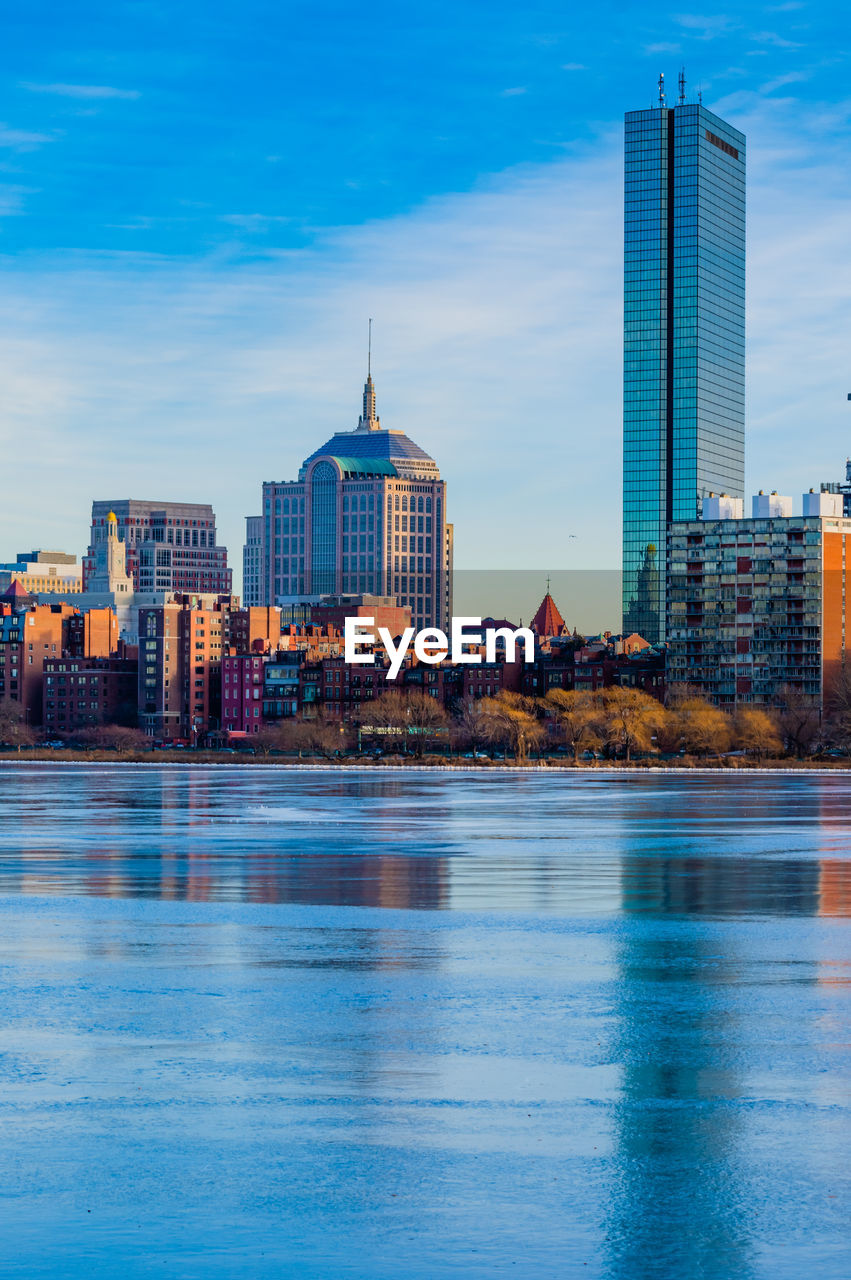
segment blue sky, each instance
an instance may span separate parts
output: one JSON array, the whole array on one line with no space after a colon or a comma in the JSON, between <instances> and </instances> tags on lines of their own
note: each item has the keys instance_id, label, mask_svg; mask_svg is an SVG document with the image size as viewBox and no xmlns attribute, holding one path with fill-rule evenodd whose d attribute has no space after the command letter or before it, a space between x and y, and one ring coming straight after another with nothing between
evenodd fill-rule
<instances>
[{"instance_id":1,"label":"blue sky","mask_svg":"<svg viewBox=\"0 0 851 1280\"><path fill-rule=\"evenodd\" d=\"M244 515L257 509L262 479L289 478L323 435L357 423L367 316L375 316L375 372L383 421L407 430L436 456L449 483L459 565L494 568L616 566L620 557L621 133L623 111L650 103L660 69L672 89L683 62L691 90L749 135L749 486L793 491L841 473L851 441L848 244L851 240L849 20L838 4L789 3L670 9L645 3L412 5L319 3L36 3L7 16L1 59L5 92L0 122L0 364L4 453L15 479L0 513L0 560L35 544L83 550L92 497L142 496L212 500L237 566Z\"/></svg>"}]
</instances>

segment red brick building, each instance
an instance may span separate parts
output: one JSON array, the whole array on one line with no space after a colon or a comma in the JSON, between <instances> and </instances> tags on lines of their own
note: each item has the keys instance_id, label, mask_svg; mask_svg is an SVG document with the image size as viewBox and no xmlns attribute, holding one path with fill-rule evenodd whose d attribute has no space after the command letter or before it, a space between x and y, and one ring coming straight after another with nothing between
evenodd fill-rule
<instances>
[{"instance_id":1,"label":"red brick building","mask_svg":"<svg viewBox=\"0 0 851 1280\"><path fill-rule=\"evenodd\" d=\"M106 724L135 725L137 720L138 659L135 648L122 656L49 658L44 665L43 698L43 724L47 730L52 730L61 737L77 729Z\"/></svg>"},{"instance_id":2,"label":"red brick building","mask_svg":"<svg viewBox=\"0 0 851 1280\"><path fill-rule=\"evenodd\" d=\"M0 708L19 713L24 722L32 726L40 726L42 719L42 687L44 662L47 658L62 657L67 620L74 610L68 605L34 605L29 608L20 608L21 598L15 591L21 584L14 583L0 604Z\"/></svg>"},{"instance_id":3,"label":"red brick building","mask_svg":"<svg viewBox=\"0 0 851 1280\"><path fill-rule=\"evenodd\" d=\"M149 736L161 740L180 740L195 744L209 731L221 728L221 665L223 656L230 648L231 609L227 597L206 608L194 606L189 600L142 608L139 612L139 645L138 696L140 725Z\"/></svg>"}]
</instances>

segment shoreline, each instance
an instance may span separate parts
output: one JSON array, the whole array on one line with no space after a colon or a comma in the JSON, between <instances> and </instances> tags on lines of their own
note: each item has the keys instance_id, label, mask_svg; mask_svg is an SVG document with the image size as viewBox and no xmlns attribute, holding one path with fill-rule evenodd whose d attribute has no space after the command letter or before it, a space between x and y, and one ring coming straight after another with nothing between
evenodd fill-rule
<instances>
[{"instance_id":1,"label":"shoreline","mask_svg":"<svg viewBox=\"0 0 851 1280\"><path fill-rule=\"evenodd\" d=\"M833 762L803 760L772 764L745 762L734 764L702 762L663 763L612 761L576 764L566 761L538 761L522 764L505 761L433 761L387 762L362 760L336 761L313 759L272 759L260 756L243 759L220 759L200 753L203 758L187 758L181 753L160 752L123 756L108 751L88 754L44 751L0 753L0 766L7 764L15 766L52 764L73 767L100 765L112 766L177 767L192 769L259 768L310 771L350 771L379 775L383 773L477 773L561 775L570 774L596 775L653 774L718 775L767 774L786 775L804 773L829 775L851 771L851 759Z\"/></svg>"}]
</instances>

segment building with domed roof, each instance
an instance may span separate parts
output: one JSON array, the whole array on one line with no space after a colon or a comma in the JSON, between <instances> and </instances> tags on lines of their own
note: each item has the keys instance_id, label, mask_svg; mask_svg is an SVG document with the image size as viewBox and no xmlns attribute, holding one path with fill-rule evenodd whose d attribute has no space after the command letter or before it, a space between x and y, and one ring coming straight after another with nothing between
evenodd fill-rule
<instances>
[{"instance_id":1,"label":"building with domed roof","mask_svg":"<svg viewBox=\"0 0 851 1280\"><path fill-rule=\"evenodd\" d=\"M355 429L336 433L304 461L295 481L263 483L263 506L258 536L257 517L248 517L250 534L245 554L258 562L254 591L259 598L245 603L272 605L307 599L361 595L394 598L400 606L410 608L414 627L446 626L451 613L452 575L452 527L446 519L446 485L433 458L400 430L383 428L377 415L374 383L370 372L364 387L362 414Z\"/></svg>"}]
</instances>

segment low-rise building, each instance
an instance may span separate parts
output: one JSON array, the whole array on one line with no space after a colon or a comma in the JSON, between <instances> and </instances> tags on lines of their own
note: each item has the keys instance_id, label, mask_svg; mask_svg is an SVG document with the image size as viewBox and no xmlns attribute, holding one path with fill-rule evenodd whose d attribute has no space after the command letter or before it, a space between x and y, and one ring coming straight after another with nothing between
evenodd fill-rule
<instances>
[{"instance_id":1,"label":"low-rise building","mask_svg":"<svg viewBox=\"0 0 851 1280\"><path fill-rule=\"evenodd\" d=\"M18 713L23 721L32 726L40 726L42 718L44 660L62 656L68 616L74 613L70 606L32 604L16 580L0 601L0 708Z\"/></svg>"},{"instance_id":2,"label":"low-rise building","mask_svg":"<svg viewBox=\"0 0 851 1280\"><path fill-rule=\"evenodd\" d=\"M37 595L45 593L79 594L82 590L82 567L75 556L60 552L45 550L34 550L27 553L19 553L15 562L0 565L0 592L6 591L13 580L17 580L28 594Z\"/></svg>"},{"instance_id":3,"label":"low-rise building","mask_svg":"<svg viewBox=\"0 0 851 1280\"><path fill-rule=\"evenodd\" d=\"M43 701L43 723L46 730L51 730L61 737L79 729L108 724L135 726L137 719L138 658L135 650L111 657L78 657L50 658L44 662Z\"/></svg>"}]
</instances>

